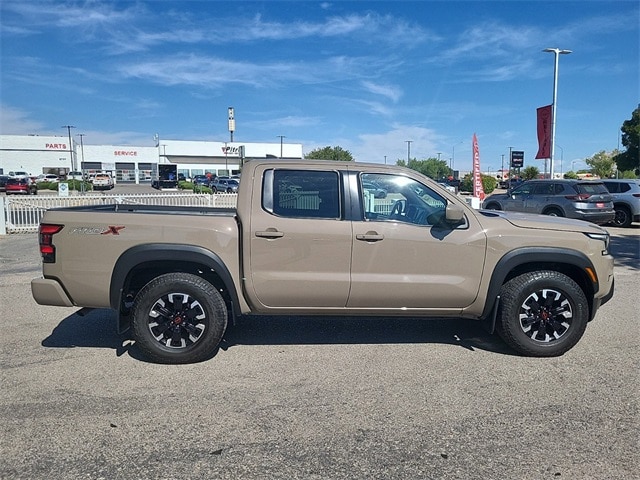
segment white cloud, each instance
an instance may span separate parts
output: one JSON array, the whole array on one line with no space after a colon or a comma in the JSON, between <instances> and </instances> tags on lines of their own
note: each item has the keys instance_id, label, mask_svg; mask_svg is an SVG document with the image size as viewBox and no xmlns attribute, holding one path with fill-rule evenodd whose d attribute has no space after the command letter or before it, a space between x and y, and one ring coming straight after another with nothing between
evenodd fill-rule
<instances>
[{"instance_id":1,"label":"white cloud","mask_svg":"<svg viewBox=\"0 0 640 480\"><path fill-rule=\"evenodd\" d=\"M390 99L395 103L401 98L403 93L401 88L396 86L388 85L377 84L369 81L363 81L362 86L368 91L372 93L386 97Z\"/></svg>"},{"instance_id":2,"label":"white cloud","mask_svg":"<svg viewBox=\"0 0 640 480\"><path fill-rule=\"evenodd\" d=\"M388 164L395 164L397 159L407 159L407 141L411 141L410 150L410 158L422 159L435 156L438 145L442 142L444 137L432 129L412 125L394 124L392 129L382 133L374 134L363 134L358 136L356 142L346 139L335 143L352 152L357 161L383 163L386 154Z\"/></svg>"},{"instance_id":3,"label":"white cloud","mask_svg":"<svg viewBox=\"0 0 640 480\"><path fill-rule=\"evenodd\" d=\"M30 118L30 114L21 110L5 105L0 105L0 132L5 135L46 134L43 130L44 126L39 122Z\"/></svg>"}]
</instances>

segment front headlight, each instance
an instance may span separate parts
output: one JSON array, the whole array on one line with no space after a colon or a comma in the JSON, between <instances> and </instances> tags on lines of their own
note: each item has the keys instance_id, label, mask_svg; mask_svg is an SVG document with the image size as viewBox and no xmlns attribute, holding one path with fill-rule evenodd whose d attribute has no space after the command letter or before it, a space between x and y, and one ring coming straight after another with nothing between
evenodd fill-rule
<instances>
[{"instance_id":1,"label":"front headlight","mask_svg":"<svg viewBox=\"0 0 640 480\"><path fill-rule=\"evenodd\" d=\"M610 236L608 232L604 232L602 233L585 233L589 238L602 241L604 244L604 249L602 253L604 255L608 254L609 243L610 241Z\"/></svg>"}]
</instances>

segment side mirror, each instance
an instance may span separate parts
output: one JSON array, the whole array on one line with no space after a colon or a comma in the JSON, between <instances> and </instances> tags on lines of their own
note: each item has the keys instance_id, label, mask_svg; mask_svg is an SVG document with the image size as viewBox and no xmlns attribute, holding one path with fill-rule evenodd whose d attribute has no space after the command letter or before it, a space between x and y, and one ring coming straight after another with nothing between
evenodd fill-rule
<instances>
[{"instance_id":1,"label":"side mirror","mask_svg":"<svg viewBox=\"0 0 640 480\"><path fill-rule=\"evenodd\" d=\"M448 203L446 207L445 212L445 221L450 224L456 225L464 222L464 210L458 205L452 203Z\"/></svg>"}]
</instances>

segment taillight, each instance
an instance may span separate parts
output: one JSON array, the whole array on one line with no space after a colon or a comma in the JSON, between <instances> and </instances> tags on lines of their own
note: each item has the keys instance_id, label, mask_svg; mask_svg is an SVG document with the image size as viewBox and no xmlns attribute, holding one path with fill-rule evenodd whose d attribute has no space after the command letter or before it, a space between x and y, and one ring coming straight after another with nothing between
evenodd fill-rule
<instances>
[{"instance_id":1,"label":"taillight","mask_svg":"<svg viewBox=\"0 0 640 480\"><path fill-rule=\"evenodd\" d=\"M565 196L565 198L570 200L577 201L583 201L588 199L589 197L590 199L591 194L587 194L583 193L584 194L573 195L569 195Z\"/></svg>"},{"instance_id":2,"label":"taillight","mask_svg":"<svg viewBox=\"0 0 640 480\"><path fill-rule=\"evenodd\" d=\"M50 224L41 224L39 228L39 245L43 263L55 263L55 247L53 244L53 235L61 231L64 225Z\"/></svg>"}]
</instances>

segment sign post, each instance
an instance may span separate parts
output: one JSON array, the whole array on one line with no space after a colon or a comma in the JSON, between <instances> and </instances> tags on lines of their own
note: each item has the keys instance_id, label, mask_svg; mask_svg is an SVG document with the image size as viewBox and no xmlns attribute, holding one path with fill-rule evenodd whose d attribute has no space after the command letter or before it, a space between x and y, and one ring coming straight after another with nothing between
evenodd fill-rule
<instances>
[{"instance_id":1,"label":"sign post","mask_svg":"<svg viewBox=\"0 0 640 480\"><path fill-rule=\"evenodd\" d=\"M60 182L58 185L58 196L61 197L68 197L69 195L69 187L68 183L64 182Z\"/></svg>"}]
</instances>

